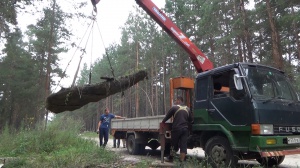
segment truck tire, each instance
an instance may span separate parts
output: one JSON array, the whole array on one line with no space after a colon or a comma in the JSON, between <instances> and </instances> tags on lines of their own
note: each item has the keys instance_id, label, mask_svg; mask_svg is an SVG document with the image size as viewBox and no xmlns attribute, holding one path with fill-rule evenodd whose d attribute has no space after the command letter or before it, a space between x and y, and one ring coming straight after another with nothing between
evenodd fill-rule
<instances>
[{"instance_id":1,"label":"truck tire","mask_svg":"<svg viewBox=\"0 0 300 168\"><path fill-rule=\"evenodd\" d=\"M149 141L147 145L148 146L153 150L156 150L160 145L161 144L157 141L159 140L153 139Z\"/></svg>"},{"instance_id":2,"label":"truck tire","mask_svg":"<svg viewBox=\"0 0 300 168\"><path fill-rule=\"evenodd\" d=\"M284 161L285 157L285 156L276 156L272 157L264 157L255 159L263 166L270 167L281 165L280 164Z\"/></svg>"},{"instance_id":3,"label":"truck tire","mask_svg":"<svg viewBox=\"0 0 300 168\"><path fill-rule=\"evenodd\" d=\"M145 146L146 145L137 143L134 135L130 135L127 139L126 144L127 148L127 152L128 150L129 154L134 155L143 154L145 151Z\"/></svg>"},{"instance_id":4,"label":"truck tire","mask_svg":"<svg viewBox=\"0 0 300 168\"><path fill-rule=\"evenodd\" d=\"M205 153L207 157L208 162L213 168L226 167L236 167L237 161L238 163L238 158L235 154L231 147L227 138L220 136L216 136L211 138L207 141L207 142L205 146Z\"/></svg>"}]
</instances>

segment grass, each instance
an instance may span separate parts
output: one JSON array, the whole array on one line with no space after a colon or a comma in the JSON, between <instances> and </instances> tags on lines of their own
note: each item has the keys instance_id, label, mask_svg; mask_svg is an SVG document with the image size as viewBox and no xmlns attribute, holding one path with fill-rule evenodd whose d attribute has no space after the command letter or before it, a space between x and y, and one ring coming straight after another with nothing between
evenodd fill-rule
<instances>
[{"instance_id":1,"label":"grass","mask_svg":"<svg viewBox=\"0 0 300 168\"><path fill-rule=\"evenodd\" d=\"M98 138L99 136L96 132L92 132L86 131L80 134L82 137L93 138Z\"/></svg>"},{"instance_id":2,"label":"grass","mask_svg":"<svg viewBox=\"0 0 300 168\"><path fill-rule=\"evenodd\" d=\"M120 160L116 154L112 152L96 146L94 141L84 139L78 136L83 125L81 122L67 118L62 118L60 119L56 119L49 124L45 130L40 123L36 128L37 129L27 130L13 131L7 127L4 130L0 135L0 158L5 158L6 160L5 168L16 167L24 168L37 167L97 167L101 166L106 167L110 167ZM95 134L96 138L97 134Z\"/></svg>"},{"instance_id":3,"label":"grass","mask_svg":"<svg viewBox=\"0 0 300 168\"><path fill-rule=\"evenodd\" d=\"M91 168L96 167L107 167L130 168L134 167L143 168L153 167L152 164L153 160L144 159L137 163L132 164L122 161L119 155L113 152L96 146L94 141L88 139L98 138L98 134L94 132L85 132L81 133L83 126L82 122L68 118L55 118L47 127L45 130L43 124L38 124L35 129L26 129L18 131L15 131L7 127L0 133L0 164L4 157L6 160L5 168L33 168L37 167L46 168L74 167L78 168L85 167ZM195 157L188 157L185 167L200 167L211 168L206 159L200 160ZM175 157L174 167L182 167L178 157ZM240 167L254 167L249 165L243 165Z\"/></svg>"}]
</instances>

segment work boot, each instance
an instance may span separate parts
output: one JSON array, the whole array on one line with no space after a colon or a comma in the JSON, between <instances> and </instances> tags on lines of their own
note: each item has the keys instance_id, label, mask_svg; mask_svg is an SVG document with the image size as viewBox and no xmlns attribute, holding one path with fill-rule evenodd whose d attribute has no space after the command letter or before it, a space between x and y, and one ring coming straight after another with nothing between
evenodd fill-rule
<instances>
[{"instance_id":1,"label":"work boot","mask_svg":"<svg viewBox=\"0 0 300 168\"><path fill-rule=\"evenodd\" d=\"M185 161L186 159L186 153L180 153L180 157L179 160L181 161Z\"/></svg>"}]
</instances>

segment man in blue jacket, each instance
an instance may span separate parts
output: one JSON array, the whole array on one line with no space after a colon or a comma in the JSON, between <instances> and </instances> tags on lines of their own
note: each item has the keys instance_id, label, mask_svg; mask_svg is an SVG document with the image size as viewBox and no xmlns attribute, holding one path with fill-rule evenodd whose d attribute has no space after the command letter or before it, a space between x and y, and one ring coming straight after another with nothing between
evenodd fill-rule
<instances>
[{"instance_id":1,"label":"man in blue jacket","mask_svg":"<svg viewBox=\"0 0 300 168\"><path fill-rule=\"evenodd\" d=\"M97 133L99 133L99 137L100 145L101 146L105 147L107 145L109 134L110 127L110 123L112 118L122 119L126 118L117 115L111 114L108 108L105 108L105 113L100 116L100 121L99 119ZM104 139L104 144L103 141L103 137Z\"/></svg>"}]
</instances>

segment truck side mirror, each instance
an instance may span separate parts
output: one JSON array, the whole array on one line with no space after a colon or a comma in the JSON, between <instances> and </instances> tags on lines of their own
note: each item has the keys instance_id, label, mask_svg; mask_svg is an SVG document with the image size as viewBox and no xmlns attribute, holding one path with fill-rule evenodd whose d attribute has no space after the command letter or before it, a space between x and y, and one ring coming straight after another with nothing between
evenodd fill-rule
<instances>
[{"instance_id":1,"label":"truck side mirror","mask_svg":"<svg viewBox=\"0 0 300 168\"><path fill-rule=\"evenodd\" d=\"M241 76L238 74L234 74L234 83L237 90L242 90L243 88L242 82L241 78L245 76Z\"/></svg>"}]
</instances>

